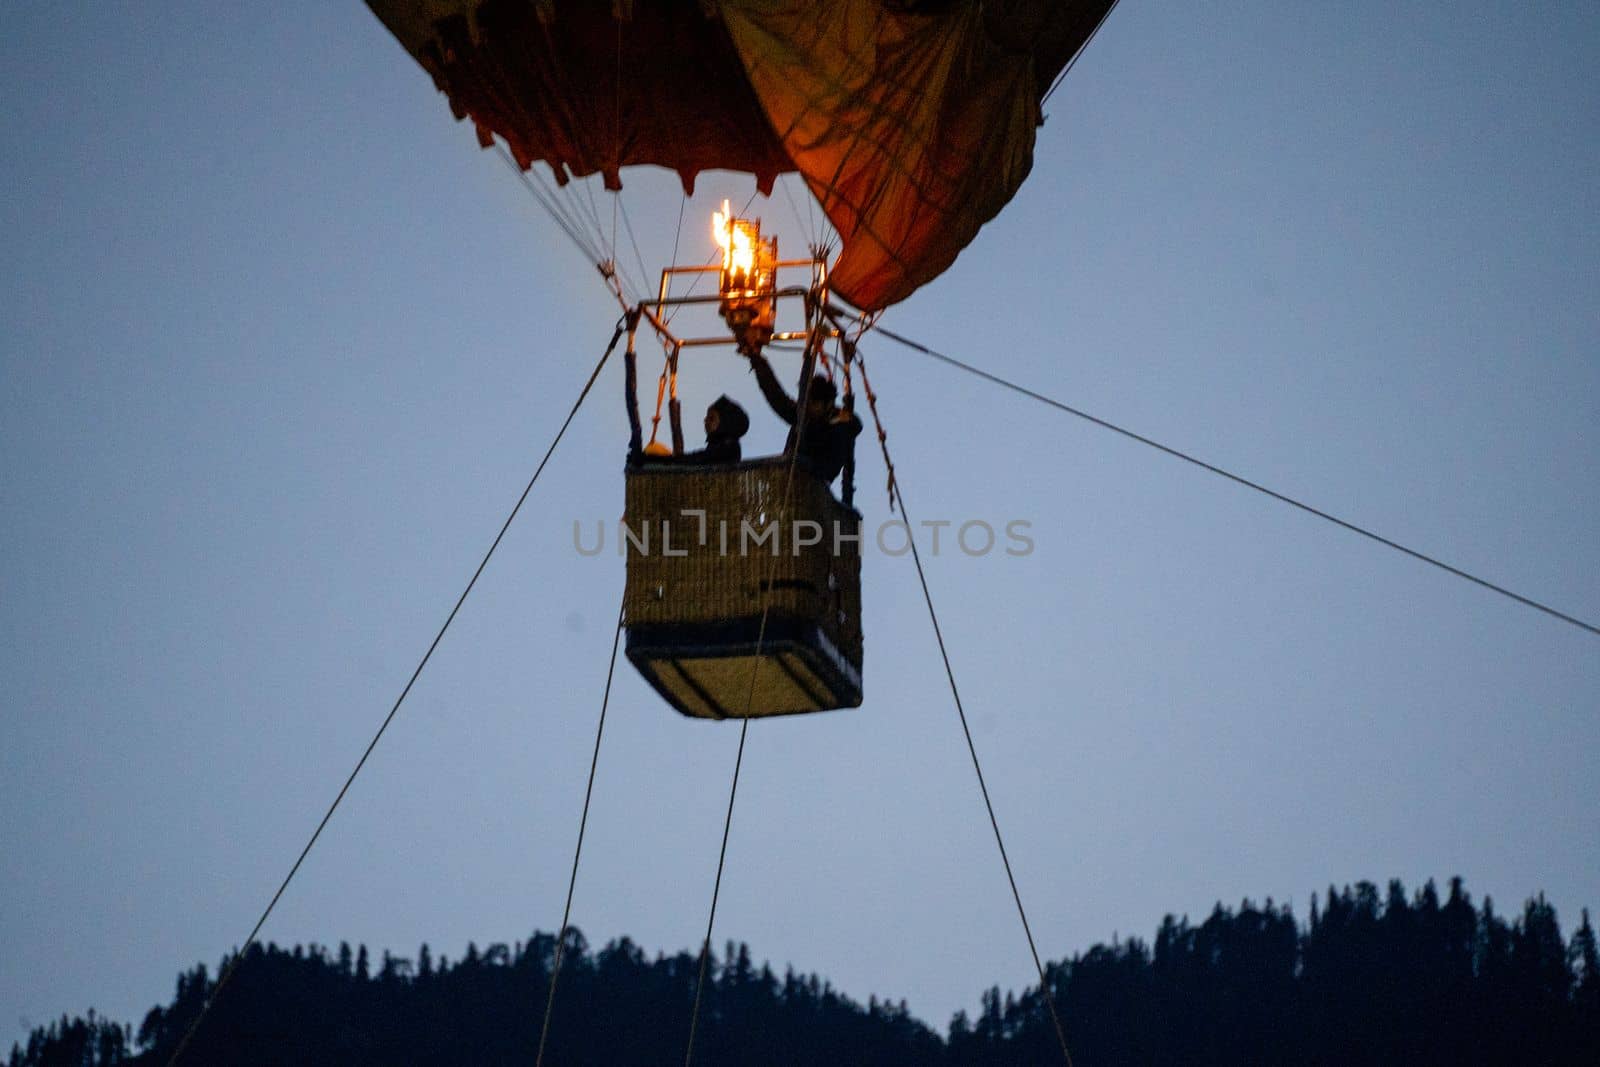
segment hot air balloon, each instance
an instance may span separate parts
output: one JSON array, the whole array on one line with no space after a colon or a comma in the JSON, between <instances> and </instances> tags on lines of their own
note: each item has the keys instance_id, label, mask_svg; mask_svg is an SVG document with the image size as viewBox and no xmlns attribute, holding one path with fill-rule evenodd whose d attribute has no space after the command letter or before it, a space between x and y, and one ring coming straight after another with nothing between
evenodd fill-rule
<instances>
[{"instance_id":1,"label":"hot air balloon","mask_svg":"<svg viewBox=\"0 0 1600 1067\"><path fill-rule=\"evenodd\" d=\"M558 186L593 175L618 191L629 167L659 166L677 173L687 197L702 170L747 172L765 194L783 174L798 173L839 236L838 250L814 248L807 259L784 260L756 222L726 210L715 227L723 252L721 265L667 268L654 297L629 299L603 256L600 265L626 309L630 456L642 456L634 338L641 325L662 341L667 358L657 403L670 387L674 452L684 447L676 398L677 356L688 345L721 343L753 357L772 341L802 340L801 406L826 343L838 344L849 405L849 341L836 299L866 314L883 310L940 275L1013 196L1029 172L1043 95L1113 6L1113 0L569 0L367 0L486 147L501 142L521 169L544 168ZM842 501L797 459L800 419L783 456L731 465L628 465L627 478L628 579L624 607L630 660L673 707L696 718L743 718L857 706L861 703L860 524L846 476ZM715 303L728 331L716 337L686 338L673 332L664 311L688 302ZM703 298L673 294L675 275L709 270L718 276L718 293ZM801 306L801 328L779 329L779 302Z\"/></svg>"}]
</instances>

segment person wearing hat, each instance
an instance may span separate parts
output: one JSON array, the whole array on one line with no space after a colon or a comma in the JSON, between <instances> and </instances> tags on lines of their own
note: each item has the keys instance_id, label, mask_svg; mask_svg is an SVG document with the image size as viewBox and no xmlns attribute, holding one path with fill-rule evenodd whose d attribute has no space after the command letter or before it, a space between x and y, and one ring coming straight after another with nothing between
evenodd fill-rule
<instances>
[{"instance_id":1,"label":"person wearing hat","mask_svg":"<svg viewBox=\"0 0 1600 1067\"><path fill-rule=\"evenodd\" d=\"M741 439L749 428L749 417L738 403L723 394L707 408L705 418L706 446L702 449L677 455L668 452L658 453L647 450L642 457L643 463L730 464L736 463L742 458Z\"/></svg>"},{"instance_id":2,"label":"person wearing hat","mask_svg":"<svg viewBox=\"0 0 1600 1067\"><path fill-rule=\"evenodd\" d=\"M855 440L862 430L862 423L848 404L843 409L836 404L837 392L833 382L821 374L814 376L806 389L803 425L798 419L800 406L786 394L765 357L758 352L748 356L763 394L774 412L792 427L784 451L794 448L799 434L798 455L826 484L831 484L853 460Z\"/></svg>"}]
</instances>

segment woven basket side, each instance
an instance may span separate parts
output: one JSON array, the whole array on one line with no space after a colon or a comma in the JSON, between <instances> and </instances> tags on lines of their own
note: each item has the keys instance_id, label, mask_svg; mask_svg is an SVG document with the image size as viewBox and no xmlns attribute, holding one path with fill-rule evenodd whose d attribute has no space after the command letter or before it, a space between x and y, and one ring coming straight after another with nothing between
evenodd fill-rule
<instances>
[{"instance_id":1,"label":"woven basket side","mask_svg":"<svg viewBox=\"0 0 1600 1067\"><path fill-rule=\"evenodd\" d=\"M764 601L769 610L816 622L847 658L860 665L860 543L841 539L836 556L834 528L847 535L859 533L859 516L836 502L826 486L804 469L795 469L791 484L789 465L758 461L729 468L666 467L629 470L626 481L625 538L628 573L624 607L628 623L698 623L760 616ZM807 539L820 531L819 543L797 547L795 521L817 523L800 531Z\"/></svg>"}]
</instances>

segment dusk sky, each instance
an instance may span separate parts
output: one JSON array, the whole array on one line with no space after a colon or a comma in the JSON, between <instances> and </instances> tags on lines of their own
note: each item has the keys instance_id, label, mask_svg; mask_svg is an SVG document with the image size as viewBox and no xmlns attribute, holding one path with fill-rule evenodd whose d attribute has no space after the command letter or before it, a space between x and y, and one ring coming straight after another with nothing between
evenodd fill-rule
<instances>
[{"instance_id":1,"label":"dusk sky","mask_svg":"<svg viewBox=\"0 0 1600 1067\"><path fill-rule=\"evenodd\" d=\"M240 945L461 591L608 340L618 311L594 272L362 3L223 4L6 5L0 16L0 242L0 1033L0 1051L49 1019L90 1009L136 1025L186 968ZM1600 610L1600 7L1585 4L1182 3L1121 3L1045 110L1032 177L948 272L884 316L884 326L1296 497L1592 623ZM1542 890L1569 931L1600 899L1600 639L1168 457L869 336L863 347L913 517L1031 523L1031 556L928 554L928 578L1039 950L1051 960L1247 897L1307 907L1330 883L1462 877L1506 913ZM262 939L449 955L558 928L624 571L616 554L579 555L572 529L621 515L625 427L620 362L611 364L400 714L267 925ZM939 1029L991 984L1016 990L1035 980L910 560L866 553L864 706L751 725L715 936L746 941L757 959L821 973L854 998L887 994ZM682 719L619 662L572 919L595 945L626 934L653 953L696 949L704 931L739 726ZM753 415L746 454L778 450L784 438L741 361L724 350L684 357L686 422L727 391ZM640 169L622 194L650 271L669 261L680 208L676 178ZM705 261L713 209L751 196L749 177L709 172L685 208L679 260ZM800 184L750 208L797 254L809 225ZM861 438L858 503L871 527L890 517L872 435Z\"/></svg>"}]
</instances>

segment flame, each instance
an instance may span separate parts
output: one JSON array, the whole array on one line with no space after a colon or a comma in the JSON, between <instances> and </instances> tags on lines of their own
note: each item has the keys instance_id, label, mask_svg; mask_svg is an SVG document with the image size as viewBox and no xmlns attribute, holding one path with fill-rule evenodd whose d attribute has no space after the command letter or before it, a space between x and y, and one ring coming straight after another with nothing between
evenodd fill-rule
<instances>
[{"instance_id":1,"label":"flame","mask_svg":"<svg viewBox=\"0 0 1600 1067\"><path fill-rule=\"evenodd\" d=\"M749 224L744 220L735 219L731 215L729 201L724 199L722 210L713 214L713 234L724 255L723 270L725 274L740 275L748 278L753 270L755 261L755 248Z\"/></svg>"}]
</instances>

